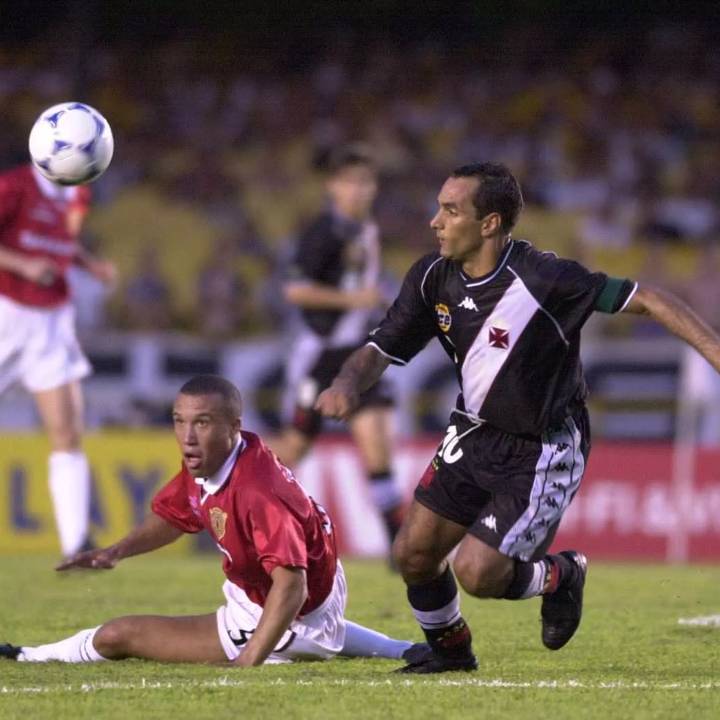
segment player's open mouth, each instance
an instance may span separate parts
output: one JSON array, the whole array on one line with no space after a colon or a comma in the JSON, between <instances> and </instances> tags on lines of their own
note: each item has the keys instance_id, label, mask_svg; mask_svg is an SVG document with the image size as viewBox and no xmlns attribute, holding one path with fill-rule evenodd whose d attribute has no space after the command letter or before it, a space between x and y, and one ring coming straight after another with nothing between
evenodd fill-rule
<instances>
[{"instance_id":1,"label":"player's open mouth","mask_svg":"<svg viewBox=\"0 0 720 720\"><path fill-rule=\"evenodd\" d=\"M195 469L199 467L202 463L202 458L200 454L195 452L184 452L183 454L185 463L188 469Z\"/></svg>"}]
</instances>

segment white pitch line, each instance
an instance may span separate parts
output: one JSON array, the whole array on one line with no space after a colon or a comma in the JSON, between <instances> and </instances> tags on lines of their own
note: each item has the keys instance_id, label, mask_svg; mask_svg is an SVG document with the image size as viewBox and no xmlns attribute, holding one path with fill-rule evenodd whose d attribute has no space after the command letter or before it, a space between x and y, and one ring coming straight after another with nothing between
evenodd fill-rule
<instances>
[{"instance_id":1,"label":"white pitch line","mask_svg":"<svg viewBox=\"0 0 720 720\"><path fill-rule=\"evenodd\" d=\"M549 680L515 681L499 679L486 679L469 677L456 679L442 678L433 681L425 679L369 680L338 679L334 680L289 680L280 679L252 681L223 677L216 680L178 682L174 681L147 681L144 677L141 681L124 683L107 681L74 685L61 685L26 687L0 686L0 695L8 695L70 693L92 693L102 691L117 691L197 689L281 686L298 687L314 686L323 687L344 686L361 687L413 687L417 686L438 687L472 687L490 689L611 690L664 690L671 691L720 690L720 680L705 683L629 681L589 682L574 680Z\"/></svg>"},{"instance_id":2,"label":"white pitch line","mask_svg":"<svg viewBox=\"0 0 720 720\"><path fill-rule=\"evenodd\" d=\"M689 618L678 618L678 624L688 626L713 627L720 627L720 614L716 615L700 616Z\"/></svg>"}]
</instances>

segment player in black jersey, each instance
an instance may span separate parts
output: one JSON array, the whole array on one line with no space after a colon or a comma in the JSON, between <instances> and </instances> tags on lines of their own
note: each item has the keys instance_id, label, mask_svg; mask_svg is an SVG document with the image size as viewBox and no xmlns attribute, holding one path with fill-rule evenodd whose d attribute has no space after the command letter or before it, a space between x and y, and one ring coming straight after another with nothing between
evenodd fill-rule
<instances>
[{"instance_id":1,"label":"player in black jersey","mask_svg":"<svg viewBox=\"0 0 720 720\"><path fill-rule=\"evenodd\" d=\"M720 337L687 306L663 290L589 271L579 264L536 249L525 241L512 239L511 231L523 206L520 185L504 165L485 163L459 167L445 182L438 197L439 209L431 222L440 250L423 257L409 270L399 295L366 345L350 356L329 389L322 393L316 406L327 416L344 417L355 407L359 393L379 379L389 363L405 364L436 336L456 366L461 391L444 440L415 491L415 499L392 548L406 584L409 602L432 647L433 657L402 668L402 672L425 673L477 668L469 630L461 615L456 582L446 557L457 546L453 567L462 588L475 597L521 599L542 595L542 642L550 649L559 649L571 639L580 622L587 561L577 550L546 554L562 516L578 489L588 457L590 435L585 404L586 388L579 356L580 329L593 311L612 313L623 311L648 315L695 348L720 372Z\"/></svg>"},{"instance_id":2,"label":"player in black jersey","mask_svg":"<svg viewBox=\"0 0 720 720\"><path fill-rule=\"evenodd\" d=\"M283 462L292 467L305 455L321 430L323 416L313 408L319 393L328 386L350 354L364 342L368 331L382 315L383 298L378 286L381 267L379 233L371 214L377 191L377 169L371 153L363 145L351 145L336 149L328 158L326 187L330 206L319 215L299 237L288 279L284 288L286 298L301 310L302 328L289 356L289 380L296 389L295 408L292 422L278 438L270 439L269 444ZM363 460L370 483L371 496L384 521L390 541L394 540L401 523L402 497L391 469L390 445L392 437L392 395L387 382L379 381L364 391L349 420L349 428Z\"/></svg>"}]
</instances>

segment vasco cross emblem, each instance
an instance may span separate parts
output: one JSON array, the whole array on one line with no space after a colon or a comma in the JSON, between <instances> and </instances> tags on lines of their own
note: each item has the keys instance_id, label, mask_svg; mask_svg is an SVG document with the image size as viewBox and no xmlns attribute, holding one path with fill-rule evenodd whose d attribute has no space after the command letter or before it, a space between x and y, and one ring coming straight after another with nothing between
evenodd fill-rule
<instances>
[{"instance_id":1,"label":"vasco cross emblem","mask_svg":"<svg viewBox=\"0 0 720 720\"><path fill-rule=\"evenodd\" d=\"M509 335L509 331L505 329L492 326L489 330L489 344L493 347L504 349L508 349L510 340Z\"/></svg>"}]
</instances>

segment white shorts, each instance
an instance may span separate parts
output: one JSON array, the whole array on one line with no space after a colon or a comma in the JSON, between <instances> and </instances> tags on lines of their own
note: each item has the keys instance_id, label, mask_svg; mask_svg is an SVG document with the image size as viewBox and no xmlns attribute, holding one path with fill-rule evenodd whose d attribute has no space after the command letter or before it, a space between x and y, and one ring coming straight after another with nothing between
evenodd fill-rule
<instances>
[{"instance_id":1,"label":"white shorts","mask_svg":"<svg viewBox=\"0 0 720 720\"><path fill-rule=\"evenodd\" d=\"M324 602L313 611L292 622L288 630L280 640L275 650L265 662L270 663L285 663L297 660L326 660L332 658L342 650L345 640L345 621L344 617L347 595L346 581L342 567L338 562L333 588ZM257 627L263 608L251 601L242 589L226 580L222 588L228 603L217 610L217 622L219 638L229 660L233 661L241 654L243 647Z\"/></svg>"},{"instance_id":2,"label":"white shorts","mask_svg":"<svg viewBox=\"0 0 720 720\"><path fill-rule=\"evenodd\" d=\"M91 367L78 342L75 331L75 312L71 302L49 309L28 307L13 301L5 296L0 295L0 393L19 380L29 392L40 392L52 389L83 378L91 373Z\"/></svg>"}]
</instances>

